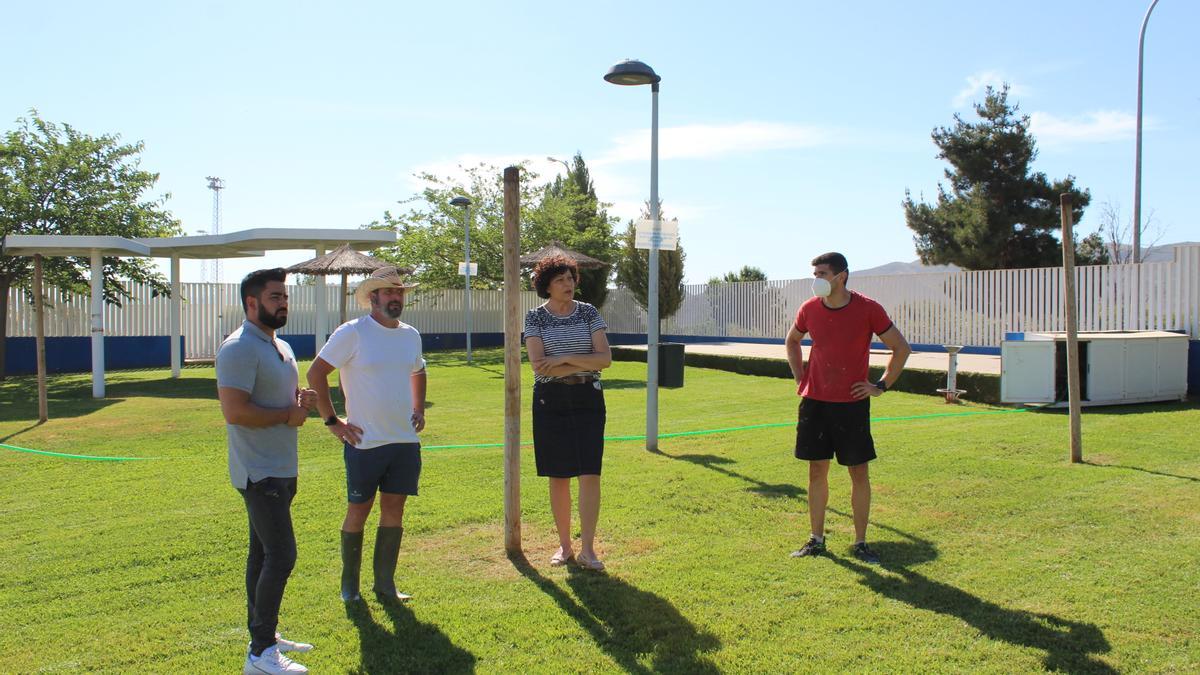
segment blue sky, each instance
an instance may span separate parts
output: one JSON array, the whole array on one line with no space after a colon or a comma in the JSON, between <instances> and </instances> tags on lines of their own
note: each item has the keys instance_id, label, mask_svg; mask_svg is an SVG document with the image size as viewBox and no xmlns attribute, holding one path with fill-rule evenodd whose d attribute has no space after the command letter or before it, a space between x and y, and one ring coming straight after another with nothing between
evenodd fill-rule
<instances>
[{"instance_id":1,"label":"blue sky","mask_svg":"<svg viewBox=\"0 0 1200 675\"><path fill-rule=\"evenodd\" d=\"M984 84L1008 81L1040 144L1036 169L1055 179L1072 173L1094 198L1079 229L1094 231L1104 202L1132 214L1138 30L1149 0L909 2L310 3L284 2L13 3L5 12L8 71L0 95L0 118L7 129L30 108L92 134L120 133L125 141L145 141L144 167L161 173L160 185L189 234L211 225L211 197L204 176L224 177L223 226L226 231L258 227L359 227L415 192L414 172L455 173L457 165L486 161L500 166L527 157L543 175L557 170L543 158L582 152L592 168L598 192L623 219L633 218L649 191L650 88L611 86L601 76L619 59L640 58L660 72L661 192L667 217L678 217L690 283L751 264L777 279L808 276L808 259L827 250L842 250L857 269L916 257L900 204L906 188L931 200L944 168L928 135L981 98ZM1194 209L1200 151L1199 2L1161 0L1148 26L1145 61L1143 211L1153 213L1166 241L1200 240L1200 220ZM257 260L225 261L224 281L234 281L255 266L296 263L312 254L294 250ZM199 264L184 262L184 280L199 280Z\"/></svg>"}]
</instances>

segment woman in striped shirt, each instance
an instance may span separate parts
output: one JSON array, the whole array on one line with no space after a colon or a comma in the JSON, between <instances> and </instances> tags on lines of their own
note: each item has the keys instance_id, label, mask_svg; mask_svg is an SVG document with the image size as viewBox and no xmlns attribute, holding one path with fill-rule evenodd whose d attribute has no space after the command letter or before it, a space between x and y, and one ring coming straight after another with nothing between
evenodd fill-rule
<instances>
[{"instance_id":1,"label":"woman in striped shirt","mask_svg":"<svg viewBox=\"0 0 1200 675\"><path fill-rule=\"evenodd\" d=\"M542 259L533 271L534 286L539 296L547 300L544 304L528 312L525 318L525 344L535 375L533 403L534 452L538 475L549 477L551 507L561 546L551 559L552 566L576 561L586 569L603 570L605 565L597 558L593 545L600 504L600 480L606 412L599 371L611 365L611 355L606 335L606 324L594 306L573 299L579 278L576 262L564 256ZM581 537L580 553L575 557L571 535L571 478L578 478Z\"/></svg>"}]
</instances>

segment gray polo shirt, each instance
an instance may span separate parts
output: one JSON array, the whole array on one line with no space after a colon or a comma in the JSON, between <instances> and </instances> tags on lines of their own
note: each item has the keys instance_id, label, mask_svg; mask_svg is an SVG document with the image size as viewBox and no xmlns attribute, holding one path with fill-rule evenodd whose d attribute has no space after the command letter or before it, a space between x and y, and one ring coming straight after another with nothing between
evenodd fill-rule
<instances>
[{"instance_id":1,"label":"gray polo shirt","mask_svg":"<svg viewBox=\"0 0 1200 675\"><path fill-rule=\"evenodd\" d=\"M295 405L298 380L298 371L293 351L288 343L278 338L271 338L259 328L247 320L223 342L216 355L217 385L249 392L251 402L260 407L282 409ZM267 477L296 477L298 473L297 445L298 429L284 424L255 428L227 423L228 463L231 482L235 488L244 489L248 481L255 482Z\"/></svg>"}]
</instances>

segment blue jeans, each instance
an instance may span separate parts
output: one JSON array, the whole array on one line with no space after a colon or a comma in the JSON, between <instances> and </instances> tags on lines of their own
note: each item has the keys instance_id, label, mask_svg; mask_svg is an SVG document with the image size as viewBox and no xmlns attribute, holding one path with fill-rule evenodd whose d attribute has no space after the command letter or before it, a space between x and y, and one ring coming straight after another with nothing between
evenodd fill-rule
<instances>
[{"instance_id":1,"label":"blue jeans","mask_svg":"<svg viewBox=\"0 0 1200 675\"><path fill-rule=\"evenodd\" d=\"M297 478L268 477L256 482L247 482L247 488L238 490L244 498L249 518L249 548L246 570L248 625L251 638L251 653L257 656L265 649L275 644L279 610L287 581L296 562L297 550L290 512L290 505L297 491Z\"/></svg>"}]
</instances>

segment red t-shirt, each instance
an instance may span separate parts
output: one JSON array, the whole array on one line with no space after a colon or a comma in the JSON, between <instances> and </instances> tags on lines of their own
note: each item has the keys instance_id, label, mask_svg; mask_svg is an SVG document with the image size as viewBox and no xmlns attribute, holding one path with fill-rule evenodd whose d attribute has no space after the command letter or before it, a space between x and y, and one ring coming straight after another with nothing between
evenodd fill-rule
<instances>
[{"instance_id":1,"label":"red t-shirt","mask_svg":"<svg viewBox=\"0 0 1200 675\"><path fill-rule=\"evenodd\" d=\"M868 297L850 290L851 300L844 306L835 310L825 306L820 297L814 297L803 303L798 312L794 325L799 332L810 334L812 346L804 376L797 393L806 398L830 402L852 402L851 385L866 380L868 375L869 352L873 334L880 335L892 327L893 323L882 306Z\"/></svg>"}]
</instances>

